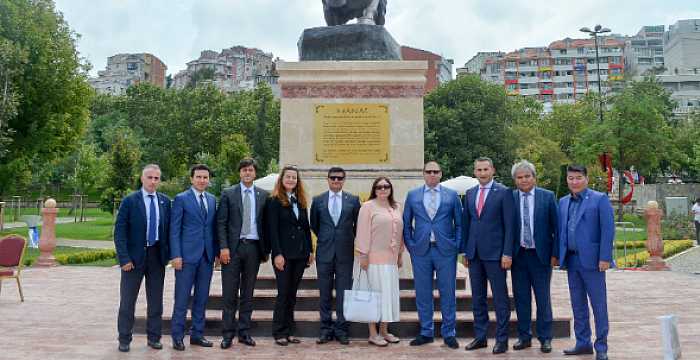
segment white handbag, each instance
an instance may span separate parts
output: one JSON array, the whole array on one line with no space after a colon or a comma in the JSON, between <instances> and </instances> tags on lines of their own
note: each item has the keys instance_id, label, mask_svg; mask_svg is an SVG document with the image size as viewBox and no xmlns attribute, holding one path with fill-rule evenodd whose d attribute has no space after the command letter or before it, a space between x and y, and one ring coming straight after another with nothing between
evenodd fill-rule
<instances>
[{"instance_id":1,"label":"white handbag","mask_svg":"<svg viewBox=\"0 0 700 360\"><path fill-rule=\"evenodd\" d=\"M381 297L380 293L376 291L372 291L369 285L369 277L367 271L360 270L359 279L353 286L352 290L344 290L343 312L344 316L347 321L366 323L377 322L381 319ZM365 285L362 284L362 276L363 272L365 276Z\"/></svg>"}]
</instances>

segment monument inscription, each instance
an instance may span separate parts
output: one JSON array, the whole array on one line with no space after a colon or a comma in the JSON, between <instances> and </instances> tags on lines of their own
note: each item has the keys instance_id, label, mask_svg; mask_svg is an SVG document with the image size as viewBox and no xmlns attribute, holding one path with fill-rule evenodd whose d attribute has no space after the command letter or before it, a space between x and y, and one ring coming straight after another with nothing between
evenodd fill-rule
<instances>
[{"instance_id":1,"label":"monument inscription","mask_svg":"<svg viewBox=\"0 0 700 360\"><path fill-rule=\"evenodd\" d=\"M314 110L314 163L319 164L385 164L390 162L390 128L389 109L387 104L317 104Z\"/></svg>"}]
</instances>

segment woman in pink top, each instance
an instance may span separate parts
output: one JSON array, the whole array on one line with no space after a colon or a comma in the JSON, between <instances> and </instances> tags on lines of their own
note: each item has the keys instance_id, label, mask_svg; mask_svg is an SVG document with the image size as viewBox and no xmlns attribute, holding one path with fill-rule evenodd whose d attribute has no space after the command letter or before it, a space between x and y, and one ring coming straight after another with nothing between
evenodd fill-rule
<instances>
[{"instance_id":1,"label":"woman in pink top","mask_svg":"<svg viewBox=\"0 0 700 360\"><path fill-rule=\"evenodd\" d=\"M392 184L387 177L379 177L374 181L369 200L363 204L360 210L357 225L357 232L355 242L357 250L360 254L359 263L362 270L366 271L369 279L369 287L374 291L381 292L381 318L378 332L376 323L369 323L369 343L379 346L386 346L390 343L398 343L399 339L388 332L388 322L399 322L400 306L398 268L402 266L402 260L401 255L404 248L402 231L403 227L402 214L399 204L394 200Z\"/></svg>"}]
</instances>

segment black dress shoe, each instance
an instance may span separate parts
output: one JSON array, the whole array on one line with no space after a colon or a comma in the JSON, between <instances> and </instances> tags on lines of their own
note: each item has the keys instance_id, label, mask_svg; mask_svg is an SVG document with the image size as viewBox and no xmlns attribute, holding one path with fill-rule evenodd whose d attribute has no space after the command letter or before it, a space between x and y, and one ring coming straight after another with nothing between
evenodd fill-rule
<instances>
[{"instance_id":1,"label":"black dress shoe","mask_svg":"<svg viewBox=\"0 0 700 360\"><path fill-rule=\"evenodd\" d=\"M162 343L159 341L149 341L151 340L147 341L147 346L151 347L153 349L157 350L161 350L163 347Z\"/></svg>"},{"instance_id":2,"label":"black dress shoe","mask_svg":"<svg viewBox=\"0 0 700 360\"><path fill-rule=\"evenodd\" d=\"M513 345L513 349L516 350L521 350L532 347L531 340L520 340L520 339Z\"/></svg>"},{"instance_id":3,"label":"black dress shoe","mask_svg":"<svg viewBox=\"0 0 700 360\"><path fill-rule=\"evenodd\" d=\"M130 350L130 344L126 343L119 343L118 350L121 352L129 352Z\"/></svg>"},{"instance_id":4,"label":"black dress shoe","mask_svg":"<svg viewBox=\"0 0 700 360\"><path fill-rule=\"evenodd\" d=\"M203 347L213 347L213 343L205 338L203 337L199 338L190 338L190 343L191 345L195 345Z\"/></svg>"},{"instance_id":5,"label":"black dress shoe","mask_svg":"<svg viewBox=\"0 0 700 360\"><path fill-rule=\"evenodd\" d=\"M451 349L455 349L459 348L459 345L455 337L453 336L451 337L447 337L443 339L445 345Z\"/></svg>"},{"instance_id":6,"label":"black dress shoe","mask_svg":"<svg viewBox=\"0 0 700 360\"><path fill-rule=\"evenodd\" d=\"M238 342L244 344L248 346L255 346L256 344L256 343L250 335L239 335L238 340Z\"/></svg>"},{"instance_id":7,"label":"black dress shoe","mask_svg":"<svg viewBox=\"0 0 700 360\"><path fill-rule=\"evenodd\" d=\"M316 343L319 344L325 344L330 342L334 340L334 337L331 335L322 335L317 339Z\"/></svg>"},{"instance_id":8,"label":"black dress shoe","mask_svg":"<svg viewBox=\"0 0 700 360\"><path fill-rule=\"evenodd\" d=\"M288 346L289 343L287 339L285 338L278 338L280 339L275 339L275 344L279 345L280 346Z\"/></svg>"},{"instance_id":9,"label":"black dress shoe","mask_svg":"<svg viewBox=\"0 0 700 360\"><path fill-rule=\"evenodd\" d=\"M494 354L499 354L507 352L508 348L508 346L507 342L497 342L494 346L492 352Z\"/></svg>"},{"instance_id":10,"label":"black dress shoe","mask_svg":"<svg viewBox=\"0 0 700 360\"><path fill-rule=\"evenodd\" d=\"M347 335L338 335L340 336L335 336L336 339L340 344L345 345L349 345L349 337L348 339Z\"/></svg>"},{"instance_id":11,"label":"black dress shoe","mask_svg":"<svg viewBox=\"0 0 700 360\"><path fill-rule=\"evenodd\" d=\"M592 347L580 348L575 347L570 349L566 349L563 351L564 355L578 355L593 354L593 349Z\"/></svg>"},{"instance_id":12,"label":"black dress shoe","mask_svg":"<svg viewBox=\"0 0 700 360\"><path fill-rule=\"evenodd\" d=\"M596 355L596 360L608 360L608 357L606 352L597 352Z\"/></svg>"},{"instance_id":13,"label":"black dress shoe","mask_svg":"<svg viewBox=\"0 0 700 360\"><path fill-rule=\"evenodd\" d=\"M173 349L179 351L183 351L185 350L185 346L183 341L181 340L173 340Z\"/></svg>"},{"instance_id":14,"label":"black dress shoe","mask_svg":"<svg viewBox=\"0 0 700 360\"><path fill-rule=\"evenodd\" d=\"M301 343L301 340L297 338L292 336L289 336L285 339L287 339L288 343L293 344L297 344Z\"/></svg>"},{"instance_id":15,"label":"black dress shoe","mask_svg":"<svg viewBox=\"0 0 700 360\"><path fill-rule=\"evenodd\" d=\"M542 353L549 353L552 351L552 347L551 340L546 340L542 341L540 349Z\"/></svg>"},{"instance_id":16,"label":"black dress shoe","mask_svg":"<svg viewBox=\"0 0 700 360\"><path fill-rule=\"evenodd\" d=\"M417 337L410 342L410 346L420 346L426 344L434 342L434 338L421 335L418 335Z\"/></svg>"},{"instance_id":17,"label":"black dress shoe","mask_svg":"<svg viewBox=\"0 0 700 360\"><path fill-rule=\"evenodd\" d=\"M221 342L220 347L223 349L227 349L231 347L232 345L232 340L233 339L224 337Z\"/></svg>"},{"instance_id":18,"label":"black dress shoe","mask_svg":"<svg viewBox=\"0 0 700 360\"><path fill-rule=\"evenodd\" d=\"M465 350L469 351L487 347L487 341L485 340L475 339L467 345L466 344Z\"/></svg>"}]
</instances>

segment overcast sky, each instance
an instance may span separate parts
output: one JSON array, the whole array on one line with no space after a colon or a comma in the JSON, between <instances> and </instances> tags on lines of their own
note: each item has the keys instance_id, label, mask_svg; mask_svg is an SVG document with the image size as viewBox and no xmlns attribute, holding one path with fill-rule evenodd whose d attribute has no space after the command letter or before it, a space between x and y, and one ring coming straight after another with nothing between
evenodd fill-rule
<instances>
[{"instance_id":1,"label":"overcast sky","mask_svg":"<svg viewBox=\"0 0 700 360\"><path fill-rule=\"evenodd\" d=\"M324 25L321 0L56 0L57 7L74 31L81 35L78 45L79 52L93 65L91 75L105 68L107 57L117 53L149 52L163 59L172 75L186 67L185 63L197 58L203 49L219 50L236 45L258 48L288 61L297 61L296 43L303 29ZM578 0L388 0L387 29L400 44L423 49L454 59L456 67L462 66L478 51L509 51L528 46L545 46L557 39L582 36L578 29L583 26L591 27L598 23L610 28L616 33L633 35L644 25L670 25L681 19L700 18L700 1L696 0Z\"/></svg>"}]
</instances>

